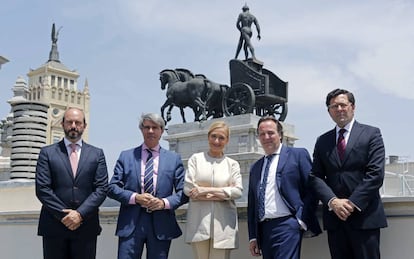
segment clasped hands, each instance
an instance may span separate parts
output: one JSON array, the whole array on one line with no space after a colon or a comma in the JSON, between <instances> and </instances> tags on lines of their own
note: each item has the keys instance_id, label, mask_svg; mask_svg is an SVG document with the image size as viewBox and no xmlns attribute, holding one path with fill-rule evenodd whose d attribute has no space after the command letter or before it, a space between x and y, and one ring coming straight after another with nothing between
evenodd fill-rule
<instances>
[{"instance_id":1,"label":"clasped hands","mask_svg":"<svg viewBox=\"0 0 414 259\"><path fill-rule=\"evenodd\" d=\"M64 209L62 210L65 214L66 213L68 214L62 218L61 222L69 229L73 231L77 229L82 223L82 217L78 211L70 209Z\"/></svg>"},{"instance_id":2,"label":"clasped hands","mask_svg":"<svg viewBox=\"0 0 414 259\"><path fill-rule=\"evenodd\" d=\"M149 210L149 211L162 210L165 208L165 205L163 200L157 197L155 197L149 193L145 193L141 194L137 194L135 197L135 202L145 208Z\"/></svg>"},{"instance_id":3,"label":"clasped hands","mask_svg":"<svg viewBox=\"0 0 414 259\"><path fill-rule=\"evenodd\" d=\"M202 195L204 197L207 198L207 196L213 196L213 195L208 193L206 194L205 195L204 188L202 187L194 187L190 190L189 194L189 197L193 199L196 199L201 198Z\"/></svg>"},{"instance_id":4,"label":"clasped hands","mask_svg":"<svg viewBox=\"0 0 414 259\"><path fill-rule=\"evenodd\" d=\"M223 187L206 187L196 186L191 189L189 193L189 197L194 200L205 201L224 201L228 199L229 199L229 195L224 191ZM235 185L232 183L230 186L234 187Z\"/></svg>"},{"instance_id":5,"label":"clasped hands","mask_svg":"<svg viewBox=\"0 0 414 259\"><path fill-rule=\"evenodd\" d=\"M204 187L196 186L198 187L194 187L190 190L189 195L190 198L196 200L221 200L220 196L219 198L215 193L212 193L209 187Z\"/></svg>"},{"instance_id":6,"label":"clasped hands","mask_svg":"<svg viewBox=\"0 0 414 259\"><path fill-rule=\"evenodd\" d=\"M330 206L331 208L334 212L341 220L346 221L347 219L351 214L354 211L355 207L353 203L349 200L348 199L344 199L334 198L331 202Z\"/></svg>"}]
</instances>

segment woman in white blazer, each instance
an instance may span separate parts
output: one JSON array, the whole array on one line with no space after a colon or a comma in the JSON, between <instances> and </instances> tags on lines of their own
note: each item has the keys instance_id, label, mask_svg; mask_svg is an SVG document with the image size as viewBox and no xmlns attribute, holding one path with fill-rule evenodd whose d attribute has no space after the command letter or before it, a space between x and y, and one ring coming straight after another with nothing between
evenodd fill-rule
<instances>
[{"instance_id":1,"label":"woman in white blazer","mask_svg":"<svg viewBox=\"0 0 414 259\"><path fill-rule=\"evenodd\" d=\"M226 156L223 152L229 141L230 131L228 125L221 121L213 123L209 128L208 135L209 150L206 152L196 153L191 156L188 162L188 168L185 178L184 193L190 197L187 213L187 221L186 226L185 241L191 244L196 259L226 259L230 258L230 250L238 247L238 225L237 208L234 200L241 197L243 189L239 163L233 159Z\"/></svg>"}]
</instances>

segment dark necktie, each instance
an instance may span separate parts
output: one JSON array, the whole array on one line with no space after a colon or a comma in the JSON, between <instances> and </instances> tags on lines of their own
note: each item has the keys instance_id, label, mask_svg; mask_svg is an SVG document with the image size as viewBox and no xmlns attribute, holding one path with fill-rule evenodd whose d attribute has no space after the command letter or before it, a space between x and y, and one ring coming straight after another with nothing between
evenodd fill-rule
<instances>
[{"instance_id":1,"label":"dark necktie","mask_svg":"<svg viewBox=\"0 0 414 259\"><path fill-rule=\"evenodd\" d=\"M266 188L269 171L270 165L275 154L271 154L271 155L266 156L266 166L264 170L264 175L263 173L262 181L259 186L258 204L259 220L260 220L264 217L265 213L265 198Z\"/></svg>"},{"instance_id":2,"label":"dark necktie","mask_svg":"<svg viewBox=\"0 0 414 259\"><path fill-rule=\"evenodd\" d=\"M148 153L148 155L145 167L144 178L144 192L147 193L153 194L154 193L153 178L154 170L154 166L153 161L154 163L154 158L150 149L146 149Z\"/></svg>"},{"instance_id":3,"label":"dark necktie","mask_svg":"<svg viewBox=\"0 0 414 259\"><path fill-rule=\"evenodd\" d=\"M345 137L344 139L344 134L346 131L346 129L343 129L343 128L339 130L339 134L337 144L337 148L338 154L340 158L341 161L343 161L345 153L346 146Z\"/></svg>"}]
</instances>

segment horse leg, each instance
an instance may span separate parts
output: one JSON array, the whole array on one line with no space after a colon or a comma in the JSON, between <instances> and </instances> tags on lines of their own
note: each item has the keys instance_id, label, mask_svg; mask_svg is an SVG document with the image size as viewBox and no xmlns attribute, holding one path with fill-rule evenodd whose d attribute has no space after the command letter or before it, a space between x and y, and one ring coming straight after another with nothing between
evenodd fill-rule
<instances>
[{"instance_id":1,"label":"horse leg","mask_svg":"<svg viewBox=\"0 0 414 259\"><path fill-rule=\"evenodd\" d=\"M185 123L186 123L185 115L184 112L184 108L180 107L180 113L184 124Z\"/></svg>"},{"instance_id":2,"label":"horse leg","mask_svg":"<svg viewBox=\"0 0 414 259\"><path fill-rule=\"evenodd\" d=\"M162 106L161 109L161 115L165 123L166 122L167 122L164 117L164 112L165 108L169 105L169 101L168 98Z\"/></svg>"},{"instance_id":3,"label":"horse leg","mask_svg":"<svg viewBox=\"0 0 414 259\"><path fill-rule=\"evenodd\" d=\"M170 121L171 119L171 112L174 106L173 104L170 104L169 108L167 112L167 121Z\"/></svg>"},{"instance_id":4,"label":"horse leg","mask_svg":"<svg viewBox=\"0 0 414 259\"><path fill-rule=\"evenodd\" d=\"M198 109L198 106L194 105L192 108L194 115L194 121L200 121L200 109Z\"/></svg>"},{"instance_id":5,"label":"horse leg","mask_svg":"<svg viewBox=\"0 0 414 259\"><path fill-rule=\"evenodd\" d=\"M215 86L211 81L207 80L204 81L207 92L207 93L205 97L205 110L207 114L205 115L205 119L213 115L213 119L214 117L214 108L213 110L214 105L212 102L214 101L213 96L214 98L215 90Z\"/></svg>"},{"instance_id":6,"label":"horse leg","mask_svg":"<svg viewBox=\"0 0 414 259\"><path fill-rule=\"evenodd\" d=\"M201 119L198 119L202 121L203 121L207 119L206 114L206 103L201 100L201 97L200 99L199 97L194 100L197 105L198 106L200 110L199 111L200 116L201 114Z\"/></svg>"}]
</instances>

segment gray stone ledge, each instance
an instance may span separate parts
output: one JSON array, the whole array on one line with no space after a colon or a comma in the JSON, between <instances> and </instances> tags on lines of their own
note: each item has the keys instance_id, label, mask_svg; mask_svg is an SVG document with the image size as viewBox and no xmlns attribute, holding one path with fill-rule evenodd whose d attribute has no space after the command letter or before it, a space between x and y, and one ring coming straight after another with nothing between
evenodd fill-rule
<instances>
[{"instance_id":1,"label":"gray stone ledge","mask_svg":"<svg viewBox=\"0 0 414 259\"><path fill-rule=\"evenodd\" d=\"M384 207L388 218L399 217L414 217L414 197L385 197L383 200ZM2 212L0 214L0 225L14 225L37 224L39 215L39 211L32 211ZM116 224L119 210L119 207L102 207L100 210L100 220L102 224ZM247 221L247 202L237 202L239 221ZM176 210L177 220L183 224L186 220L186 215L187 205L184 205ZM33 180L20 181L20 180L8 184L13 184L24 185L33 184ZM319 207L319 216L321 212Z\"/></svg>"},{"instance_id":2,"label":"gray stone ledge","mask_svg":"<svg viewBox=\"0 0 414 259\"><path fill-rule=\"evenodd\" d=\"M8 188L25 187L31 187L35 185L35 180L31 179L15 179L11 180L5 181L0 181L0 189Z\"/></svg>"}]
</instances>

